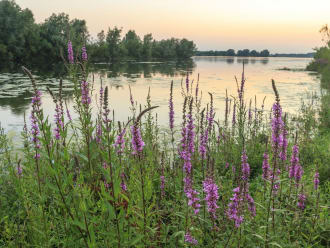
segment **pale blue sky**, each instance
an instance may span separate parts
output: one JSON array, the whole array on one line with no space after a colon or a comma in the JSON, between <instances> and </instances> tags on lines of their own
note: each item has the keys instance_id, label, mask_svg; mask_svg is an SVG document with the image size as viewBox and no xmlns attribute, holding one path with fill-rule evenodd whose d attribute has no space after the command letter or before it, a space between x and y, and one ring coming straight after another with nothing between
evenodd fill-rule
<instances>
[{"instance_id":1,"label":"pale blue sky","mask_svg":"<svg viewBox=\"0 0 330 248\"><path fill-rule=\"evenodd\" d=\"M31 9L37 22L41 22L53 13L65 12L72 18L86 19L90 34L95 37L102 29L106 31L109 27L118 26L123 28L124 32L132 28L141 36L151 32L156 39L175 37L193 39L200 50L223 50L231 48L238 49L246 48L259 50L267 48L272 52L309 52L314 47L322 45L321 36L318 32L322 25L330 22L330 0L192 0L96 0L92 1L82 0L15 0L21 7Z\"/></svg>"}]
</instances>

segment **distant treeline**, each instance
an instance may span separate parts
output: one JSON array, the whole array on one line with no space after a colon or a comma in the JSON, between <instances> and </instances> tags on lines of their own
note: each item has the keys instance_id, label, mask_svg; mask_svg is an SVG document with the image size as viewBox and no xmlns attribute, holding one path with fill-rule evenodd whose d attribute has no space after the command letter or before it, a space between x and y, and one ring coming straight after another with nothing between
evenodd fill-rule
<instances>
[{"instance_id":1,"label":"distant treeline","mask_svg":"<svg viewBox=\"0 0 330 248\"><path fill-rule=\"evenodd\" d=\"M198 51L194 54L197 56L233 56L252 57L268 57L270 54L268 50L266 49L259 52L255 50L251 50L251 52L249 49L239 50L236 53L234 49L229 49L226 51L216 51L212 50L208 51Z\"/></svg>"},{"instance_id":2,"label":"distant treeline","mask_svg":"<svg viewBox=\"0 0 330 248\"><path fill-rule=\"evenodd\" d=\"M208 51L198 51L194 54L197 56L230 56L251 57L292 57L311 58L313 57L315 53L295 54L297 53L282 53L270 54L270 52L266 49L259 52L255 50L243 49L245 50L239 50L238 49L237 54L234 49L229 49L226 51L216 51L212 50Z\"/></svg>"},{"instance_id":3,"label":"distant treeline","mask_svg":"<svg viewBox=\"0 0 330 248\"><path fill-rule=\"evenodd\" d=\"M50 65L61 61L64 53L66 55L68 40L71 39L75 51L75 55L80 54L81 47L86 46L89 57L94 61L101 62L112 62L120 60L137 60L168 59L184 59L192 57L196 50L196 46L193 41L172 38L160 41L156 41L151 34L147 34L141 39L133 30L129 30L126 34L122 35L122 29L116 27L107 29L107 32L101 31L97 36L97 40L91 38L86 25L86 21L77 19L70 20L69 16L65 13L57 14L53 14L42 23L36 24L32 12L28 9L22 9L14 1L8 0L4 0L0 2L0 64L2 67L20 64L46 64Z\"/></svg>"}]
</instances>

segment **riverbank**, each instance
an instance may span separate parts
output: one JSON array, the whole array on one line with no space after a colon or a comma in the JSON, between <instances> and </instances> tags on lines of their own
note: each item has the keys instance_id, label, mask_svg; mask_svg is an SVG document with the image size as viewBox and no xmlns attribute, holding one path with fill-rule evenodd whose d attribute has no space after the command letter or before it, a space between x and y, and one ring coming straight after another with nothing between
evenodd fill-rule
<instances>
[{"instance_id":1,"label":"riverbank","mask_svg":"<svg viewBox=\"0 0 330 248\"><path fill-rule=\"evenodd\" d=\"M267 111L263 102L250 103L248 95L250 85L245 77L249 74L243 74L235 94L230 95L224 90L223 119L216 118L216 112L222 107L217 105L215 93L201 93L202 81L186 76L178 93L174 91L174 82L165 85L162 92L167 91L166 103L167 111L162 113L159 106L153 103L153 90L140 98L136 88L128 87L126 100L129 104L128 120L119 121L112 111L115 100L108 85L102 84L98 89L94 89L93 80L87 74L86 61L81 64L67 64L73 85L73 109L68 109L63 93L63 85L59 84L59 92L54 92L49 88L55 114L48 118L47 103L43 98L37 83L32 79L32 111L28 120L32 125L24 127L22 134L24 145L19 156L15 156L15 151L4 131L0 132L0 188L1 206L0 244L9 247L29 246L108 247L156 246L183 247L187 246L208 247L219 246L223 247L288 246L297 245L301 247L312 245L321 247L328 245L328 182L322 170L328 166L327 149L318 133L319 122L317 105L314 98L304 103L297 115L285 114L287 106L282 97L286 92L275 82L266 86L269 91L273 91L275 100L271 100L271 112ZM167 122L167 129L160 128L159 121L163 117ZM184 104L176 104L178 97ZM30 78L29 70L24 69Z\"/></svg>"}]
</instances>

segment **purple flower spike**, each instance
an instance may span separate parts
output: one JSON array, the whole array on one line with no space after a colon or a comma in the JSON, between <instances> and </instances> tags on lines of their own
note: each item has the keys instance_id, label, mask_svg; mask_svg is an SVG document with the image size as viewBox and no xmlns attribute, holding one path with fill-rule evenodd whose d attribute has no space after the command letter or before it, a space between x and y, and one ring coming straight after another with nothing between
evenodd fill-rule
<instances>
[{"instance_id":1,"label":"purple flower spike","mask_svg":"<svg viewBox=\"0 0 330 248\"><path fill-rule=\"evenodd\" d=\"M245 181L247 181L249 177L250 173L250 167L248 163L247 162L248 157L247 157L245 149L242 154L241 160L242 162L242 179Z\"/></svg>"},{"instance_id":2,"label":"purple flower spike","mask_svg":"<svg viewBox=\"0 0 330 248\"><path fill-rule=\"evenodd\" d=\"M174 126L174 114L173 99L173 82L172 80L170 93L169 106L169 125L171 130L173 130Z\"/></svg>"},{"instance_id":3,"label":"purple flower spike","mask_svg":"<svg viewBox=\"0 0 330 248\"><path fill-rule=\"evenodd\" d=\"M126 131L125 127L117 137L114 145L117 151L117 154L119 154L123 153L125 146L125 140L124 138Z\"/></svg>"},{"instance_id":4,"label":"purple flower spike","mask_svg":"<svg viewBox=\"0 0 330 248\"><path fill-rule=\"evenodd\" d=\"M217 201L219 198L218 191L218 187L214 182L212 178L207 178L203 183L203 189L206 194L205 200L207 203L207 209L213 219L216 219L216 211L219 206L217 205Z\"/></svg>"},{"instance_id":5,"label":"purple flower spike","mask_svg":"<svg viewBox=\"0 0 330 248\"><path fill-rule=\"evenodd\" d=\"M88 59L86 48L84 45L82 48L82 59L83 61L87 61Z\"/></svg>"},{"instance_id":6,"label":"purple flower spike","mask_svg":"<svg viewBox=\"0 0 330 248\"><path fill-rule=\"evenodd\" d=\"M317 190L320 182L319 179L319 173L320 172L316 171L314 177L314 189Z\"/></svg>"},{"instance_id":7,"label":"purple flower spike","mask_svg":"<svg viewBox=\"0 0 330 248\"><path fill-rule=\"evenodd\" d=\"M197 245L198 243L198 241L194 238L193 238L189 232L187 232L184 237L185 241L186 242L192 245Z\"/></svg>"},{"instance_id":8,"label":"purple flower spike","mask_svg":"<svg viewBox=\"0 0 330 248\"><path fill-rule=\"evenodd\" d=\"M269 164L269 157L266 151L263 156L264 160L263 158L262 170L263 172L262 177L264 180L268 180L269 178L270 167Z\"/></svg>"},{"instance_id":9,"label":"purple flower spike","mask_svg":"<svg viewBox=\"0 0 330 248\"><path fill-rule=\"evenodd\" d=\"M73 52L72 43L69 39L68 44L68 59L70 64L74 64L74 57Z\"/></svg>"},{"instance_id":10,"label":"purple flower spike","mask_svg":"<svg viewBox=\"0 0 330 248\"><path fill-rule=\"evenodd\" d=\"M297 205L299 209L303 210L305 209L305 205L306 195L305 195L301 193L301 194L298 195L298 200Z\"/></svg>"},{"instance_id":11,"label":"purple flower spike","mask_svg":"<svg viewBox=\"0 0 330 248\"><path fill-rule=\"evenodd\" d=\"M60 135L60 131L64 128L64 124L62 120L62 112L59 104L56 103L55 113L54 117L55 119L55 123L56 127L54 129L54 135L56 140L59 140L61 136Z\"/></svg>"},{"instance_id":12,"label":"purple flower spike","mask_svg":"<svg viewBox=\"0 0 330 248\"><path fill-rule=\"evenodd\" d=\"M132 139L131 141L133 150L132 154L135 155L142 152L143 148L145 145L145 144L142 139L140 129L139 129L137 124L131 126L132 135Z\"/></svg>"},{"instance_id":13,"label":"purple flower spike","mask_svg":"<svg viewBox=\"0 0 330 248\"><path fill-rule=\"evenodd\" d=\"M244 218L240 213L239 209L242 201L243 201L242 197L240 195L240 188L238 187L233 190L234 193L232 198L230 198L231 201L228 205L227 215L229 219L233 220L236 228L240 228L239 227L244 220Z\"/></svg>"},{"instance_id":14,"label":"purple flower spike","mask_svg":"<svg viewBox=\"0 0 330 248\"><path fill-rule=\"evenodd\" d=\"M274 103L272 108L273 112L272 127L272 146L274 150L276 156L278 156L279 151L278 150L281 146L283 142L283 134L280 132L283 130L283 126L284 124L282 118L282 109L279 103L277 102L275 103Z\"/></svg>"},{"instance_id":15,"label":"purple flower spike","mask_svg":"<svg viewBox=\"0 0 330 248\"><path fill-rule=\"evenodd\" d=\"M127 187L124 180L125 178L125 174L123 173L121 173L121 182L120 186L122 190L122 191L127 192Z\"/></svg>"},{"instance_id":16,"label":"purple flower spike","mask_svg":"<svg viewBox=\"0 0 330 248\"><path fill-rule=\"evenodd\" d=\"M82 103L83 105L87 106L91 103L91 99L89 95L89 85L87 81L82 81L81 83L81 87Z\"/></svg>"},{"instance_id":17,"label":"purple flower spike","mask_svg":"<svg viewBox=\"0 0 330 248\"><path fill-rule=\"evenodd\" d=\"M248 208L252 216L255 217L256 215L256 209L254 199L252 198L250 194L246 194L245 196L248 204Z\"/></svg>"}]
</instances>

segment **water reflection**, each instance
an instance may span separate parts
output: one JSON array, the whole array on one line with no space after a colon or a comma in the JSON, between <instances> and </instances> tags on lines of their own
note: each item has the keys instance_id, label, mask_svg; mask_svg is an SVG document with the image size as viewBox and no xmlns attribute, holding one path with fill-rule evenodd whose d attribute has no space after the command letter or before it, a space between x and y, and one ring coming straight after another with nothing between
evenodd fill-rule
<instances>
[{"instance_id":1,"label":"water reflection","mask_svg":"<svg viewBox=\"0 0 330 248\"><path fill-rule=\"evenodd\" d=\"M191 73L195 69L196 63L192 59L178 62L126 62L110 64L94 64L91 70L93 72L98 72L102 71L100 75L105 76L105 75L109 78L114 78L118 77L123 76L127 78L152 78L154 75L159 74L163 76L173 77L186 75L187 71Z\"/></svg>"},{"instance_id":2,"label":"water reflection","mask_svg":"<svg viewBox=\"0 0 330 248\"><path fill-rule=\"evenodd\" d=\"M285 111L294 112L299 108L301 97L305 96L305 91L317 91L319 84L315 75L310 75L302 69L309 63L309 59L283 58L262 58L222 57L195 57L191 60L178 62L172 61L148 62L131 62L111 64L94 64L89 67L91 78L94 77L94 91L97 95L102 80L103 85L110 87L109 95L112 108L116 113L116 120L125 121L130 114L128 85L131 85L134 100L143 105L150 86L152 103L159 106L157 111L160 124L168 124L168 95L171 81L174 81L173 96L177 117L181 116L180 110L182 105L181 88L181 80L185 77L187 72L191 74L191 79L197 79L197 74L200 74L200 88L202 92L212 92L214 96L217 118L222 118L224 109L223 99L227 88L229 94L235 95L237 90L234 76L238 76L242 71L242 62L246 64L246 88L245 97L252 100L256 94L259 104L267 96L265 108L270 110L274 97L270 82L273 77L277 81L277 85ZM22 127L23 113L30 111L30 104L33 90L30 80L21 72L0 73L0 107L1 123L5 128L18 130ZM65 78L65 66L50 67L51 71L44 71L39 68L32 68L38 87L43 93L42 101L45 112L52 119L54 108L52 100L46 91L47 86L56 93L58 92L59 78L63 77L63 93L67 101L69 110L74 113L72 100L73 86L71 82ZM288 71L278 69L284 67L296 69ZM203 97L203 101L208 101L207 97ZM97 104L92 109L97 109Z\"/></svg>"},{"instance_id":3,"label":"water reflection","mask_svg":"<svg viewBox=\"0 0 330 248\"><path fill-rule=\"evenodd\" d=\"M89 70L91 73L103 78L113 78L114 80L111 86L118 90L123 87L120 81L114 79L122 77L129 79L130 82L134 82L134 79L141 78L151 78L157 75L169 77L185 76L187 72L191 74L194 70L197 64L191 59L189 60L181 61L177 62L173 61L159 62L126 62L111 64L98 64L90 65ZM15 70L3 70L0 74L0 107L6 108L10 108L13 114L20 115L24 113L29 107L31 101L33 90L30 80L27 76L23 74L20 68L15 68ZM63 65L46 66L37 68L33 67L31 70L36 80L39 90L46 92L47 87L56 93L58 92L59 80L58 78L66 78L66 67ZM73 96L73 85L69 80L63 79L63 96L68 99Z\"/></svg>"},{"instance_id":4,"label":"water reflection","mask_svg":"<svg viewBox=\"0 0 330 248\"><path fill-rule=\"evenodd\" d=\"M236 63L241 64L244 62L244 64L250 64L248 63L255 64L257 63L265 65L268 64L269 60L269 58L265 57L241 57L221 56L197 56L199 57L194 57L194 60L197 62L201 61L214 62L225 62L228 64L232 64L236 62Z\"/></svg>"}]
</instances>

